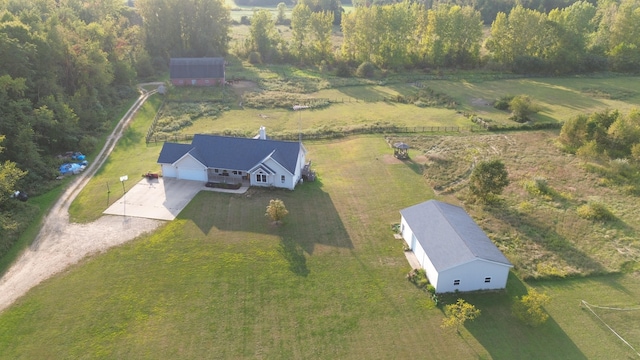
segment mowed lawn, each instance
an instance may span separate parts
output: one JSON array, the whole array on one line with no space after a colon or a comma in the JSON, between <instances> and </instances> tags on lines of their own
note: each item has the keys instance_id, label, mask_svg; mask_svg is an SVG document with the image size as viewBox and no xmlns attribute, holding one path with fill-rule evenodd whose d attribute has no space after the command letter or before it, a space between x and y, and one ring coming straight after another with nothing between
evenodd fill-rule
<instances>
[{"instance_id":1,"label":"mowed lawn","mask_svg":"<svg viewBox=\"0 0 640 360\"><path fill-rule=\"evenodd\" d=\"M242 195L201 192L178 217L157 232L93 258L40 285L0 316L0 358L267 358L350 359L427 358L452 359L492 358L501 359L526 358L624 358L633 354L592 317L579 308L579 297L629 305L640 296L640 284L632 275L534 284L552 295L551 320L541 328L529 328L515 321L509 310L512 297L524 293L525 285L512 275L508 292L464 295L484 313L458 334L453 330L440 328L443 312L404 279L409 268L402 251L402 243L391 236L390 225L399 220L398 210L434 196L422 177L405 164L393 160L384 138L372 136L306 144L320 179L314 183L306 183L294 191L254 190ZM271 198L281 198L291 212L284 225L276 228L264 217L265 206Z\"/></svg>"}]
</instances>

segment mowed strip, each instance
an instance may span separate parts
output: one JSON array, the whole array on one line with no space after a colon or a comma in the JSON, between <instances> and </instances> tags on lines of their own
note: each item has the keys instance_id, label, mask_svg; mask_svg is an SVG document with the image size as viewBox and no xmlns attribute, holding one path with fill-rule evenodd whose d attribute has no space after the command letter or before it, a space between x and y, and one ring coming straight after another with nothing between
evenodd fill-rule
<instances>
[{"instance_id":1,"label":"mowed strip","mask_svg":"<svg viewBox=\"0 0 640 360\"><path fill-rule=\"evenodd\" d=\"M125 216L164 220L173 220L180 213L199 191L206 189L203 182L160 178L158 179L149 179L145 178L134 184L131 188L127 188L127 182L124 183L124 188L111 188L111 194L124 194L105 211L104 214Z\"/></svg>"}]
</instances>

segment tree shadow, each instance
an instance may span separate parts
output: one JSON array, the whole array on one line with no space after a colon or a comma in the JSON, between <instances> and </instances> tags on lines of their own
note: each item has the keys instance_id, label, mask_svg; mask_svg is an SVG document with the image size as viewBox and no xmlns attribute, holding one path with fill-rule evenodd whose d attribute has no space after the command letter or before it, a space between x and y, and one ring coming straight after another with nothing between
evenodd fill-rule
<instances>
[{"instance_id":1,"label":"tree shadow","mask_svg":"<svg viewBox=\"0 0 640 360\"><path fill-rule=\"evenodd\" d=\"M286 237L282 237L280 242L278 251L289 264L289 270L295 274L299 276L306 277L310 272L307 266L306 262L306 258L303 250L300 244L297 243L294 239Z\"/></svg>"},{"instance_id":2,"label":"tree shadow","mask_svg":"<svg viewBox=\"0 0 640 360\"><path fill-rule=\"evenodd\" d=\"M527 292L526 287L516 276L510 272L506 291L498 291L450 294L443 296L442 303L453 303L458 298L462 298L480 310L481 314L476 320L465 323L465 327L469 332L483 347L490 354L492 359L554 358L563 359L583 359L587 358L552 317L546 323L538 327L530 327L517 320L511 313L511 307L515 296L521 296Z\"/></svg>"},{"instance_id":3,"label":"tree shadow","mask_svg":"<svg viewBox=\"0 0 640 360\"><path fill-rule=\"evenodd\" d=\"M590 257L582 251L576 248L573 243L553 229L535 220L535 219L507 206L504 202L497 202L492 204L487 208L493 215L497 219L508 225L513 229L517 229L531 239L535 243L556 254L570 265L587 273L603 273L605 270L601 264Z\"/></svg>"}]
</instances>

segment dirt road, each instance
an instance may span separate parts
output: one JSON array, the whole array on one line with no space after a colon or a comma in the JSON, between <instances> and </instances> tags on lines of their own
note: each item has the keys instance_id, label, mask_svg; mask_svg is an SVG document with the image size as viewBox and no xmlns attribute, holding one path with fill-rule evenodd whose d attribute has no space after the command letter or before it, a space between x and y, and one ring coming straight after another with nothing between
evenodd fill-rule
<instances>
[{"instance_id":1,"label":"dirt road","mask_svg":"<svg viewBox=\"0 0 640 360\"><path fill-rule=\"evenodd\" d=\"M163 222L156 220L105 215L90 224L77 224L69 222L68 208L71 203L112 151L127 125L141 106L154 91L146 91L143 86L157 86L162 83L147 83L138 85L141 95L120 121L109 137L95 161L73 181L46 216L39 234L34 242L18 259L0 279L0 312L7 308L32 288L44 280L74 264L89 255L100 252L133 239L142 234L156 229Z\"/></svg>"}]
</instances>

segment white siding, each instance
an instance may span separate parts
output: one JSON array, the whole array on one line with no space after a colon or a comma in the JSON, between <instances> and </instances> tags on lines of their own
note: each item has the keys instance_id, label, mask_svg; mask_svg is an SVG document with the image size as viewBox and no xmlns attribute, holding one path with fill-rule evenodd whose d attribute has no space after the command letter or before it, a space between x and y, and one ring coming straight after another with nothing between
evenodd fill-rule
<instances>
[{"instance_id":1,"label":"white siding","mask_svg":"<svg viewBox=\"0 0 640 360\"><path fill-rule=\"evenodd\" d=\"M200 181L206 182L208 178L207 173L206 167L192 157L192 156L188 154L179 160L175 164L176 172L176 176L178 179Z\"/></svg>"},{"instance_id":2,"label":"white siding","mask_svg":"<svg viewBox=\"0 0 640 360\"><path fill-rule=\"evenodd\" d=\"M161 164L162 174L163 177L172 178L178 177L177 176L177 175L175 167L171 164Z\"/></svg>"},{"instance_id":3,"label":"white siding","mask_svg":"<svg viewBox=\"0 0 640 360\"><path fill-rule=\"evenodd\" d=\"M256 186L269 187L271 186L293 190L297 181L293 175L287 170L277 162L269 157L262 163L266 166L273 170L276 174L267 174L259 170L253 172L250 177L252 186ZM266 182L258 182L256 178L257 174L266 174ZM284 183L282 179L284 175Z\"/></svg>"},{"instance_id":4,"label":"white siding","mask_svg":"<svg viewBox=\"0 0 640 360\"><path fill-rule=\"evenodd\" d=\"M487 290L494 289L501 289L505 288L510 268L506 265L495 263L480 259L479 259L440 272L436 289L438 293L446 292L463 291ZM454 285L454 280L460 280L459 285ZM485 278L490 278L490 282L485 282Z\"/></svg>"}]
</instances>

